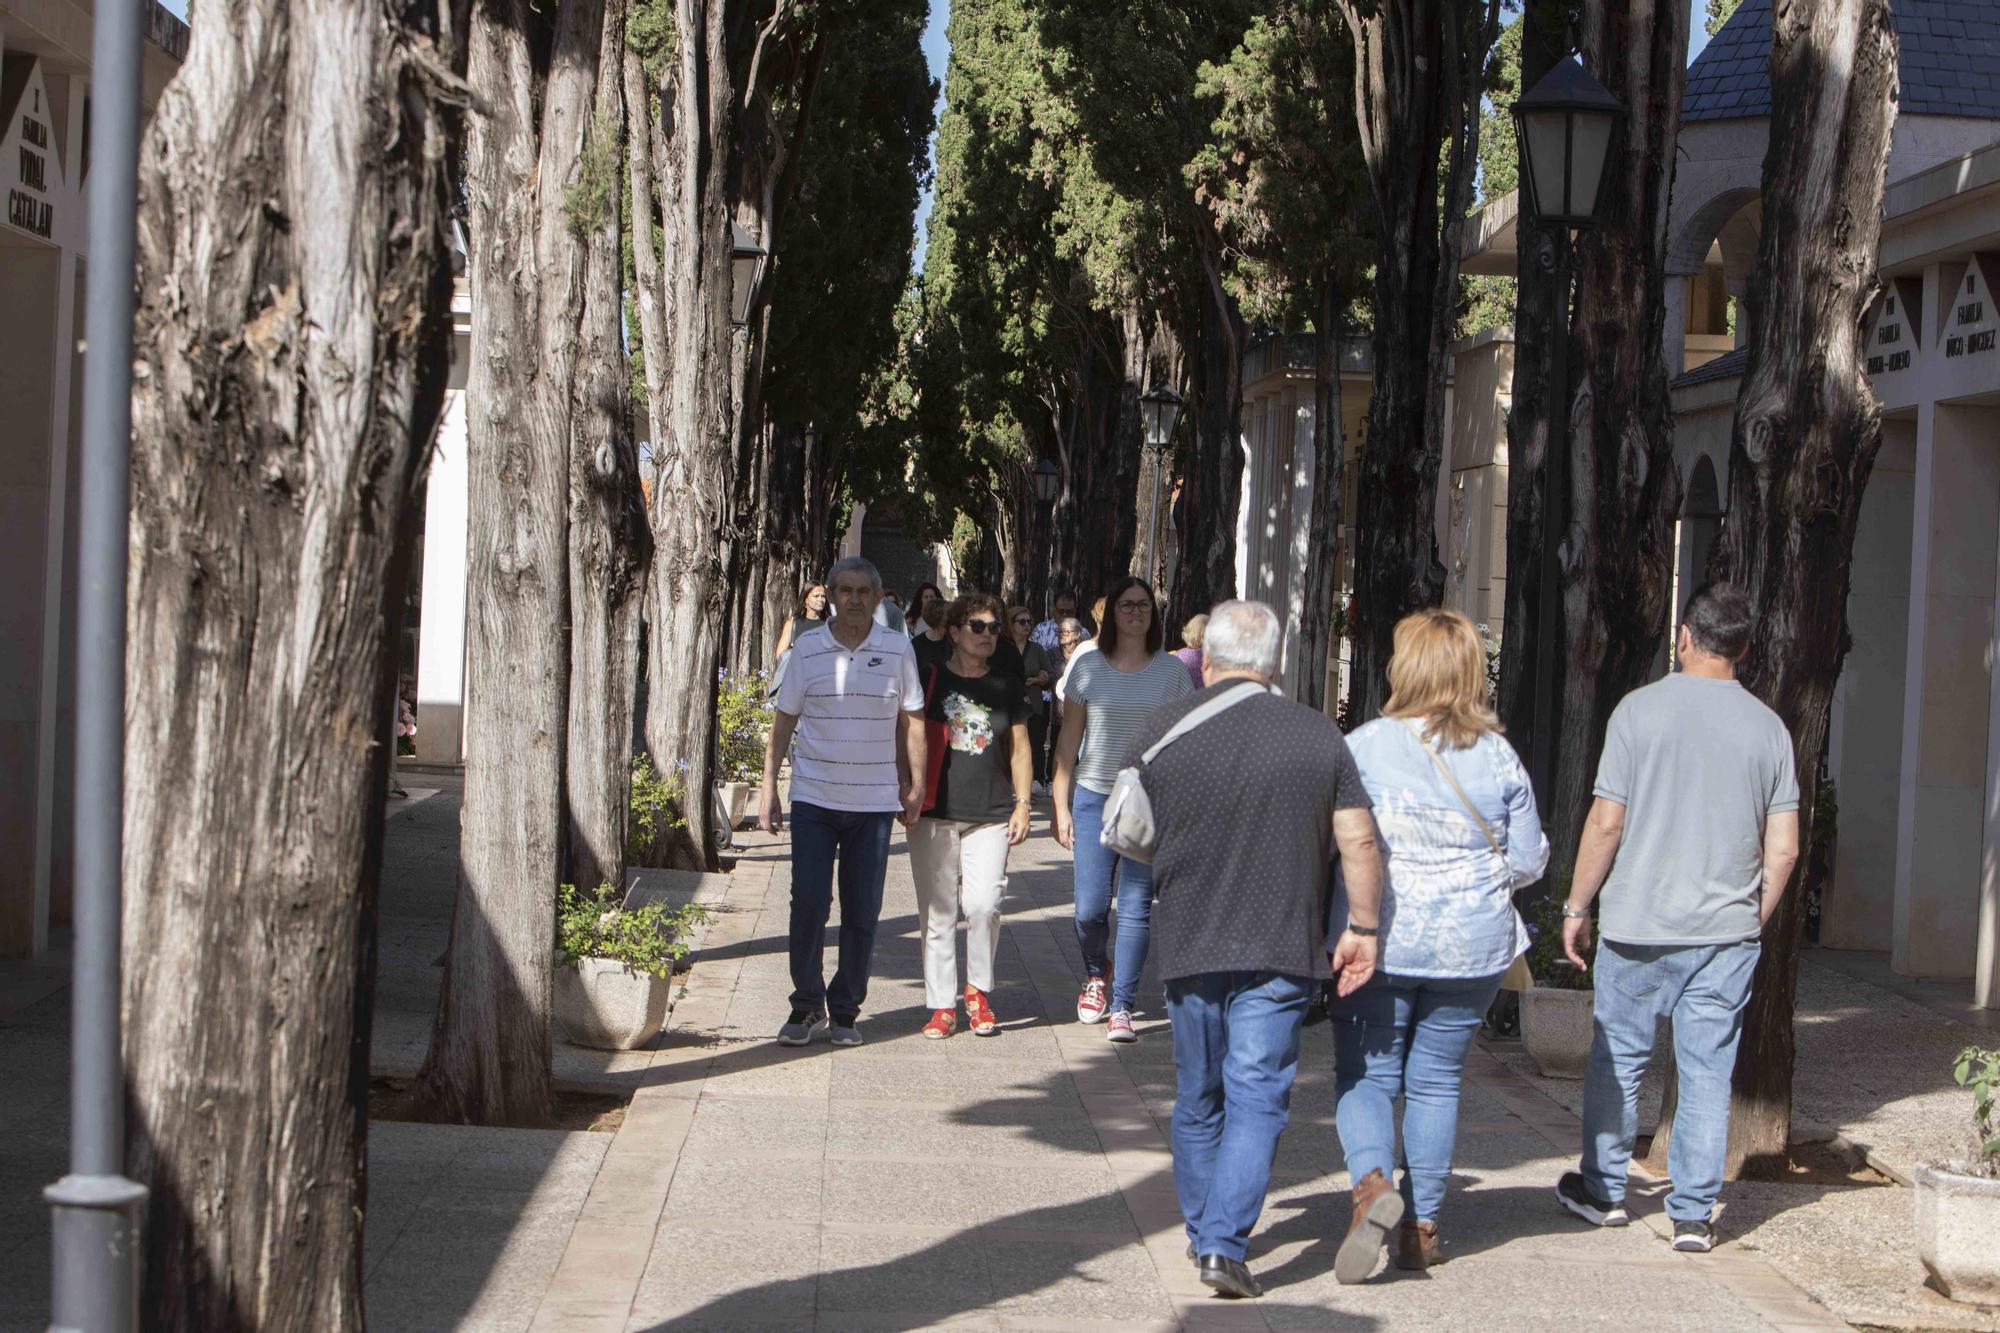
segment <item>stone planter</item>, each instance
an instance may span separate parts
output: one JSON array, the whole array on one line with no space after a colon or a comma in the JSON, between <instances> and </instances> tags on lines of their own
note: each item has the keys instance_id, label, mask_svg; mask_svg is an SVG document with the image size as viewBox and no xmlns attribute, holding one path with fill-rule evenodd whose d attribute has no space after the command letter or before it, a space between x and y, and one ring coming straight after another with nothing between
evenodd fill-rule
<instances>
[{"instance_id":1,"label":"stone planter","mask_svg":"<svg viewBox=\"0 0 2000 1333\"><path fill-rule=\"evenodd\" d=\"M717 791L718 806L731 829L740 828L755 789L750 783L739 781L726 781L718 784Z\"/></svg>"},{"instance_id":2,"label":"stone planter","mask_svg":"<svg viewBox=\"0 0 2000 1333\"><path fill-rule=\"evenodd\" d=\"M1955 1301L2000 1307L2000 1180L1962 1173L1965 1163L1918 1164L1914 1171L1914 1205L1916 1240L1920 1260L1939 1290Z\"/></svg>"},{"instance_id":3,"label":"stone planter","mask_svg":"<svg viewBox=\"0 0 2000 1333\"><path fill-rule=\"evenodd\" d=\"M664 1027L669 1009L671 981L608 959L585 958L558 965L554 979L555 1015L565 1040L574 1045L603 1050L632 1050L646 1045Z\"/></svg>"},{"instance_id":4,"label":"stone planter","mask_svg":"<svg viewBox=\"0 0 2000 1333\"><path fill-rule=\"evenodd\" d=\"M1525 1050L1545 1077L1576 1079L1584 1076L1593 1036L1594 991L1554 989L1537 987L1520 993L1521 1039Z\"/></svg>"}]
</instances>

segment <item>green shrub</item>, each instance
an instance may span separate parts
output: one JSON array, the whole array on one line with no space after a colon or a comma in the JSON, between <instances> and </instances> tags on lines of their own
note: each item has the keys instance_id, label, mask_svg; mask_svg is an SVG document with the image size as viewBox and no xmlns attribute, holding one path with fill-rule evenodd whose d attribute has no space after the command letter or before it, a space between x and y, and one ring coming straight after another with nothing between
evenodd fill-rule
<instances>
[{"instance_id":1,"label":"green shrub","mask_svg":"<svg viewBox=\"0 0 2000 1333\"><path fill-rule=\"evenodd\" d=\"M1955 1082L1973 1091L1974 1103L1975 1142L1984 1174L1990 1177L2000 1176L2000 1116L1996 1116L1996 1102L2000 1100L2000 1050L1967 1046L1956 1058L1953 1071Z\"/></svg>"},{"instance_id":2,"label":"green shrub","mask_svg":"<svg viewBox=\"0 0 2000 1333\"><path fill-rule=\"evenodd\" d=\"M648 757L641 755L633 759L628 828L628 859L642 863L648 859L664 834L687 827L684 815L685 781L680 767L666 774L656 774Z\"/></svg>"},{"instance_id":3,"label":"green shrub","mask_svg":"<svg viewBox=\"0 0 2000 1333\"><path fill-rule=\"evenodd\" d=\"M718 780L752 782L761 781L767 739L773 716L773 709L767 701L769 678L765 672L736 674L725 672L720 677L717 696Z\"/></svg>"},{"instance_id":4,"label":"green shrub","mask_svg":"<svg viewBox=\"0 0 2000 1333\"><path fill-rule=\"evenodd\" d=\"M608 959L665 979L692 951L686 937L693 927L709 919L707 909L692 903L675 910L658 903L631 910L622 909L615 889L606 883L587 895L567 883L560 890L557 917L557 945L568 962L586 958Z\"/></svg>"},{"instance_id":5,"label":"green shrub","mask_svg":"<svg viewBox=\"0 0 2000 1333\"><path fill-rule=\"evenodd\" d=\"M1530 905L1525 915L1532 939L1527 955L1528 965L1538 987L1553 989L1590 989L1592 982L1590 974L1570 963L1564 951L1562 906L1566 902L1570 885L1570 872L1564 871L1553 877L1554 882Z\"/></svg>"}]
</instances>

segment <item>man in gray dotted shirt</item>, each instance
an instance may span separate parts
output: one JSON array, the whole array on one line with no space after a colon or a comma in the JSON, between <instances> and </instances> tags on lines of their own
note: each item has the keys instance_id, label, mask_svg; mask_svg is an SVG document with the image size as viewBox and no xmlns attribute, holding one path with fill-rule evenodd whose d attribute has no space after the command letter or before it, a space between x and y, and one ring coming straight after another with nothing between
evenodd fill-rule
<instances>
[{"instance_id":1,"label":"man in gray dotted shirt","mask_svg":"<svg viewBox=\"0 0 2000 1333\"><path fill-rule=\"evenodd\" d=\"M1172 1021L1177 1088L1172 1134L1175 1182L1200 1280L1226 1297L1256 1297L1262 1291L1244 1263L1248 1237L1262 1209L1278 1138L1286 1124L1307 999L1330 974L1346 996L1374 972L1381 872L1370 802L1340 731L1329 718L1269 690L1279 664L1282 623L1262 602L1231 601L1214 608L1204 644L1206 689L1160 709L1133 742L1129 764L1199 703L1232 691L1256 692L1173 742L1146 767L1145 785L1157 822L1153 946ZM1349 926L1335 941L1323 937L1330 860L1337 848L1350 905Z\"/></svg>"}]
</instances>

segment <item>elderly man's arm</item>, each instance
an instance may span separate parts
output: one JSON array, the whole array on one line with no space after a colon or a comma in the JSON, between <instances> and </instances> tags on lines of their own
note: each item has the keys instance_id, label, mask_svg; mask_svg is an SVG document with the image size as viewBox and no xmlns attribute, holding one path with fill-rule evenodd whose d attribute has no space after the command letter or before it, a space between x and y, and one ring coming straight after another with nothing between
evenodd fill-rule
<instances>
[{"instance_id":1,"label":"elderly man's arm","mask_svg":"<svg viewBox=\"0 0 2000 1333\"><path fill-rule=\"evenodd\" d=\"M765 832L776 833L782 826L782 816L778 801L778 772L787 753L800 715L774 710L772 727L767 742L758 826Z\"/></svg>"},{"instance_id":2,"label":"elderly man's arm","mask_svg":"<svg viewBox=\"0 0 2000 1333\"><path fill-rule=\"evenodd\" d=\"M1600 796L1595 798L1581 836L1563 923L1564 952L1575 967L1588 969L1583 954L1591 945L1591 921L1586 911L1607 878L1622 839L1626 808L1622 803Z\"/></svg>"},{"instance_id":3,"label":"elderly man's arm","mask_svg":"<svg viewBox=\"0 0 2000 1333\"><path fill-rule=\"evenodd\" d=\"M1348 900L1350 924L1372 932L1379 926L1382 877L1382 860L1372 811L1366 807L1337 810L1333 817L1333 832ZM1378 940L1374 934L1360 935L1348 928L1329 949L1329 959L1336 976L1337 991L1342 997L1351 994L1368 980L1377 966Z\"/></svg>"},{"instance_id":4,"label":"elderly man's arm","mask_svg":"<svg viewBox=\"0 0 2000 1333\"><path fill-rule=\"evenodd\" d=\"M1768 921L1782 899L1800 855L1800 824L1798 810L1767 814L1764 826L1762 864L1762 878L1759 922Z\"/></svg>"}]
</instances>

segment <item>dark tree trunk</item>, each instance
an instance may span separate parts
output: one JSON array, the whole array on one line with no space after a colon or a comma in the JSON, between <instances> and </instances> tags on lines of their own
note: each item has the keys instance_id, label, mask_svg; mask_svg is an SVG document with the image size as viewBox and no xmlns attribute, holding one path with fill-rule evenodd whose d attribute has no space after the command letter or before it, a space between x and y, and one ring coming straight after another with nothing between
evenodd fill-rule
<instances>
[{"instance_id":1,"label":"dark tree trunk","mask_svg":"<svg viewBox=\"0 0 2000 1333\"><path fill-rule=\"evenodd\" d=\"M1331 275L1323 280L1315 320L1315 406L1313 440L1315 466L1307 556L1300 614L1297 699L1310 708L1323 709L1326 703L1326 681L1330 661L1335 651L1333 605L1338 586L1340 489L1343 449L1339 363L1341 344L1337 294Z\"/></svg>"},{"instance_id":2,"label":"dark tree trunk","mask_svg":"<svg viewBox=\"0 0 2000 1333\"><path fill-rule=\"evenodd\" d=\"M1484 63L1498 32L1499 0L1413 0L1375 5L1339 0L1356 42L1356 117L1374 199L1377 242L1373 350L1375 380L1358 481L1351 716L1358 722L1373 718L1387 698L1387 669L1396 621L1412 610L1439 603L1445 576L1436 548L1436 514L1451 336L1455 319L1460 235L1476 169Z\"/></svg>"},{"instance_id":3,"label":"dark tree trunk","mask_svg":"<svg viewBox=\"0 0 2000 1333\"><path fill-rule=\"evenodd\" d=\"M589 154L608 182L603 204L586 241L581 347L575 376L570 457L569 573L571 590L570 683L566 788L569 816L567 881L582 886L624 884L638 650L645 572L651 556L651 536L639 484L630 382L622 335L622 234L615 182L621 164L626 118L620 71L624 39L625 0L610 0L605 16Z\"/></svg>"},{"instance_id":4,"label":"dark tree trunk","mask_svg":"<svg viewBox=\"0 0 2000 1333\"><path fill-rule=\"evenodd\" d=\"M1833 690L1842 666L1853 546L1863 493L1880 444L1880 405L1864 372L1863 321L1879 288L1876 268L1886 160L1895 112L1897 45L1886 0L1795 0L1775 6L1771 72L1773 114L1763 179L1763 233L1748 299L1748 357L1732 430L1729 515L1710 572L1748 590L1758 611L1758 629L1738 676L1783 719L1793 739L1801 795L1801 847L1808 847ZM1789 891L1767 925L1735 1069L1730 1160L1733 1168L1750 1159L1783 1159L1790 1124L1795 1053L1794 1002L1804 914L1803 894Z\"/></svg>"},{"instance_id":5,"label":"dark tree trunk","mask_svg":"<svg viewBox=\"0 0 2000 1333\"><path fill-rule=\"evenodd\" d=\"M1190 409L1194 419L1194 442L1175 515L1179 542L1179 557L1166 622L1174 627L1236 595L1236 541L1244 463L1241 433L1242 361L1247 332L1235 299L1222 287L1220 254L1205 254L1200 313L1201 335L1190 359L1195 382ZM1212 230L1203 237L1205 245L1214 250Z\"/></svg>"},{"instance_id":6,"label":"dark tree trunk","mask_svg":"<svg viewBox=\"0 0 2000 1333\"><path fill-rule=\"evenodd\" d=\"M1625 105L1624 146L1608 163L1599 224L1580 244L1572 373L1576 387L1570 438L1569 493L1563 568L1563 684L1558 699L1553 802L1543 815L1555 852L1558 882L1571 865L1608 719L1620 699L1651 677L1668 620L1680 486L1674 457L1667 369L1662 358L1667 227L1688 36L1688 14L1677 7L1604 0L1586 5L1583 21L1583 61Z\"/></svg>"},{"instance_id":7,"label":"dark tree trunk","mask_svg":"<svg viewBox=\"0 0 2000 1333\"><path fill-rule=\"evenodd\" d=\"M152 1189L143 1231L146 1328L361 1327L366 1096L389 713L414 506L448 378L447 99L459 101L434 10L306 1L243 0L219 21L196 24L185 65L163 96L148 132L140 178L128 624L124 838L124 1059L132 1110L130 1173Z\"/></svg>"},{"instance_id":8,"label":"dark tree trunk","mask_svg":"<svg viewBox=\"0 0 2000 1333\"><path fill-rule=\"evenodd\" d=\"M575 419L577 403L602 387L602 375L584 376L587 252L572 196L594 156L616 163L616 148L591 139L605 18L604 0L567 0L550 10L523 0L482 0L472 12L468 82L481 103L467 134L472 322L467 391L470 471L467 660L466 780L462 818L461 877L440 1001L421 1081L435 1116L452 1121L527 1125L545 1123L552 1109L553 908L570 820L564 780L570 710L570 533L572 455L579 431L603 425Z\"/></svg>"}]
</instances>

